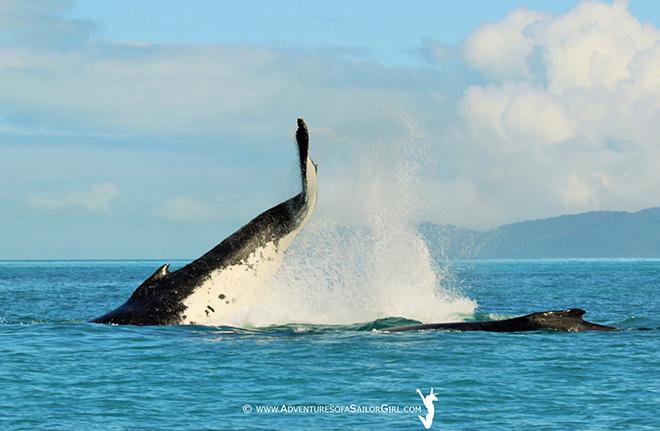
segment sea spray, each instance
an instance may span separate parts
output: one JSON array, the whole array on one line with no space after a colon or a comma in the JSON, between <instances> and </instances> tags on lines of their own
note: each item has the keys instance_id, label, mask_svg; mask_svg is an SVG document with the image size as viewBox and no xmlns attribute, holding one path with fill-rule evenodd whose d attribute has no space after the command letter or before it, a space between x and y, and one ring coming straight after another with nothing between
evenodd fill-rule
<instances>
[{"instance_id":1,"label":"sea spray","mask_svg":"<svg viewBox=\"0 0 660 431\"><path fill-rule=\"evenodd\" d=\"M420 188L420 179L426 141L413 122L408 120L402 122L404 132L395 138L368 144L343 140L338 144L336 153L328 152L334 160L321 160L319 175L319 204L316 214L287 253L284 264L273 279L268 282L263 291L263 299L258 306L238 311L230 324L241 326L263 326L290 323L347 324L397 316L427 322L457 319L476 310L476 303L443 285L446 268L435 268L427 246L416 230L417 215L424 204L424 193L431 192Z\"/></svg>"}]
</instances>

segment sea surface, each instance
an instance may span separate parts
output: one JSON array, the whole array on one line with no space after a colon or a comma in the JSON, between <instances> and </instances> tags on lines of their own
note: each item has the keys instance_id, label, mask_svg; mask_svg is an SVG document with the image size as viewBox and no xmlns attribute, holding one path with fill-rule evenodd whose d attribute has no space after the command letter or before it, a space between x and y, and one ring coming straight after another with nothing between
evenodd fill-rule
<instances>
[{"instance_id":1,"label":"sea surface","mask_svg":"<svg viewBox=\"0 0 660 431\"><path fill-rule=\"evenodd\" d=\"M240 329L224 327L122 327L85 323L125 301L137 285L163 263L159 261L0 261L0 430L245 430L249 429L318 430L424 430L418 416L427 414L415 389L427 396L432 387L437 396L432 430L659 430L660 423L660 260L540 260L532 261L464 261L450 263L454 282L462 294L479 302L476 318L504 318L541 310L579 307L588 310L585 319L622 328L620 332L561 333L557 332L508 333L430 332L386 333L378 330L384 326L411 323L403 316L342 326L304 325L299 322L277 327Z\"/></svg>"}]
</instances>

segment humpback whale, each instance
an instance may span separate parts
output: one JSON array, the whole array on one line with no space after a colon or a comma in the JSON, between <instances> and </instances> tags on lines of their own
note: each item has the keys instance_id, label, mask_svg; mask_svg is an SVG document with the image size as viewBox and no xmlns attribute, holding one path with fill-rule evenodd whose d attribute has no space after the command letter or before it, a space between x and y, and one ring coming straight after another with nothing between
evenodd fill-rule
<instances>
[{"instance_id":1,"label":"humpback whale","mask_svg":"<svg viewBox=\"0 0 660 431\"><path fill-rule=\"evenodd\" d=\"M309 157L309 137L307 127L303 119L298 119L296 137L298 149L302 192L262 213L198 259L171 273L168 264L163 265L141 284L124 304L91 321L97 323L140 325L161 325L194 324L214 325L225 324L237 305L244 306L258 302L260 298L259 288L281 265L285 251L310 218L315 208L317 200L317 166Z\"/></svg>"},{"instance_id":2,"label":"humpback whale","mask_svg":"<svg viewBox=\"0 0 660 431\"><path fill-rule=\"evenodd\" d=\"M585 311L581 309L569 309L565 310L537 312L523 316L501 320L422 324L389 328L384 329L384 331L393 332L424 330L467 331L512 332L519 332L543 330L551 330L567 332L598 331L617 331L617 328L591 323L582 319Z\"/></svg>"}]
</instances>

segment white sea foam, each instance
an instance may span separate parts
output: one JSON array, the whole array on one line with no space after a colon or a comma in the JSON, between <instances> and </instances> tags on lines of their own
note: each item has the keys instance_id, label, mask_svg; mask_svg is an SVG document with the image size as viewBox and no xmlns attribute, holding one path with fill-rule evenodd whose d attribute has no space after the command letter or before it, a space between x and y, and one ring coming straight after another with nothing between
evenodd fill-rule
<instances>
[{"instance_id":1,"label":"white sea foam","mask_svg":"<svg viewBox=\"0 0 660 431\"><path fill-rule=\"evenodd\" d=\"M415 229L416 215L424 203L424 190L419 190L421 161L424 153L424 138L410 126L407 135L387 142L344 144L338 150L344 151L340 176L324 170L322 159L319 174L319 209L287 253L282 267L264 288L260 301L249 308L239 310L229 324L263 326L296 322L301 323L344 324L369 321L379 318L397 316L428 322L447 321L474 312L477 303L442 285L447 275L444 270L435 269L428 248ZM331 190L330 194L324 197L324 190Z\"/></svg>"}]
</instances>

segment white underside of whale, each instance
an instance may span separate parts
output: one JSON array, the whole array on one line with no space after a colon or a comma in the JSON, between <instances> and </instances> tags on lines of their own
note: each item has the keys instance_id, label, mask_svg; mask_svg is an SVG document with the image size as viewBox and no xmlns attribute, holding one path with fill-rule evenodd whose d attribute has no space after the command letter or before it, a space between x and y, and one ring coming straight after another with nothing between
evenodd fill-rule
<instances>
[{"instance_id":1,"label":"white underside of whale","mask_svg":"<svg viewBox=\"0 0 660 431\"><path fill-rule=\"evenodd\" d=\"M235 325L242 321L243 314L253 306L261 303L263 299L263 288L281 266L287 249L311 217L317 202L317 179L316 168L308 157L306 164L306 171L307 201L306 212L296 229L277 241L268 242L257 248L243 262L210 273L209 277L202 283L184 300L183 304L186 308L181 317L181 324L195 324L212 326L225 325Z\"/></svg>"}]
</instances>

